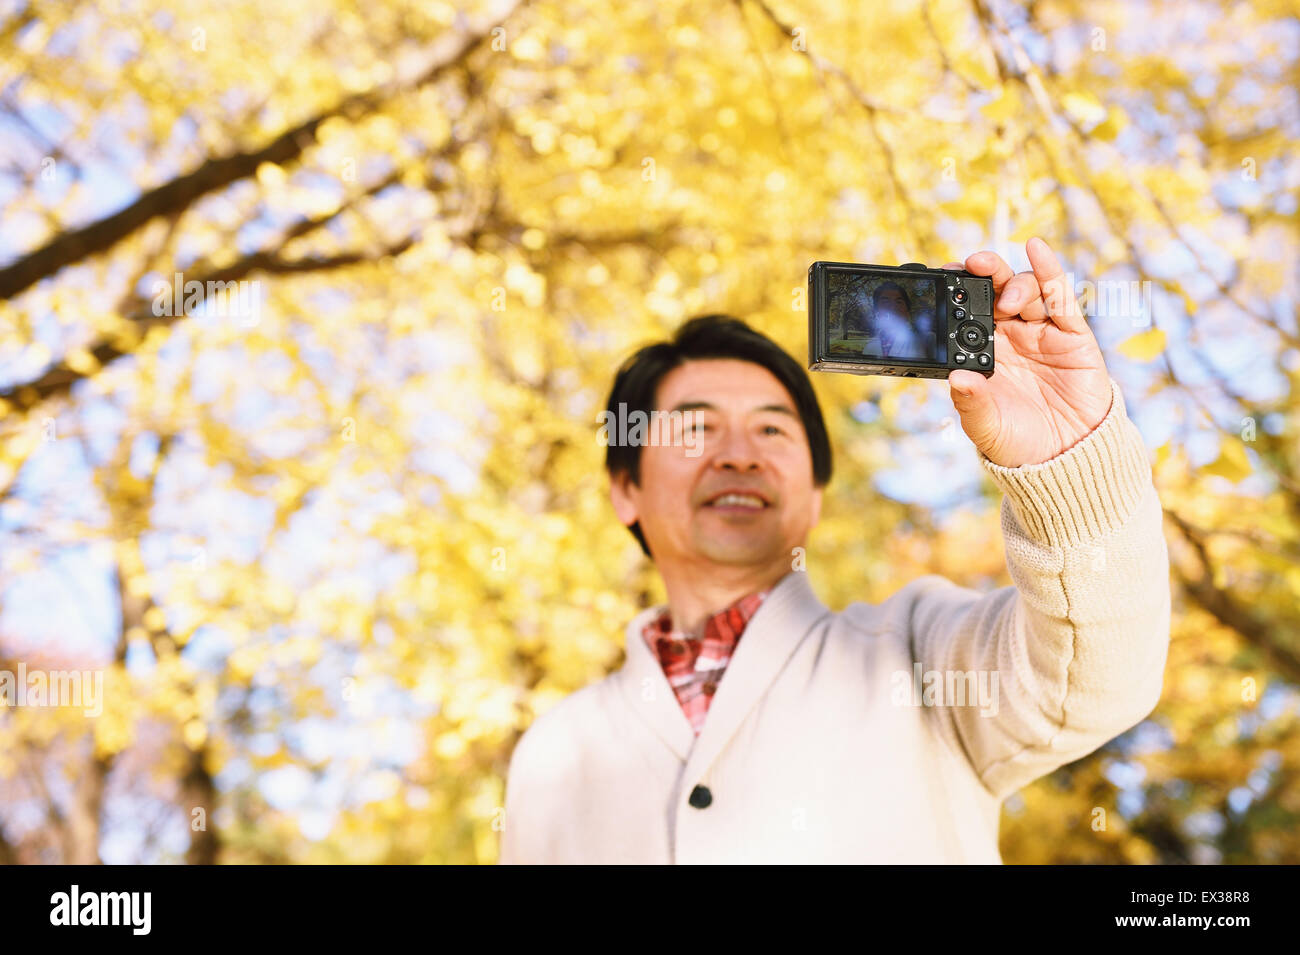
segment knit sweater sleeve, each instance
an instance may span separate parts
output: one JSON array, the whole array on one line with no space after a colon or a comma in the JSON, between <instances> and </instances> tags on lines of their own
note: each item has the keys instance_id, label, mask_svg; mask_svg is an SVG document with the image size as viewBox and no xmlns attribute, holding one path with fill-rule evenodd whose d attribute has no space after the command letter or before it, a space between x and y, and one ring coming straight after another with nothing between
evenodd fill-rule
<instances>
[{"instance_id":1,"label":"knit sweater sleeve","mask_svg":"<svg viewBox=\"0 0 1300 955\"><path fill-rule=\"evenodd\" d=\"M983 679L991 693L983 705L942 705L926 709L944 737L963 752L985 787L999 799L1067 762L1078 759L1144 719L1160 697L1170 626L1169 564L1160 508L1142 438L1126 413L1122 393L1112 379L1113 406L1101 423L1078 444L1047 462L1015 468L1000 467L983 458L981 462L1004 494L1001 517L1007 564L1014 586L982 595L935 577L922 578L911 606L910 638L914 659L943 678Z\"/></svg>"}]
</instances>

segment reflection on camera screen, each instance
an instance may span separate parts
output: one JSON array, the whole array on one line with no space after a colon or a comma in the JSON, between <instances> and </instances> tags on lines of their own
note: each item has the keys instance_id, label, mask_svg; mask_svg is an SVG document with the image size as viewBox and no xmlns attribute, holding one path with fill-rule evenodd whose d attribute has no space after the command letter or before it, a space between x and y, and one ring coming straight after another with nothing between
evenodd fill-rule
<instances>
[{"instance_id":1,"label":"reflection on camera screen","mask_svg":"<svg viewBox=\"0 0 1300 955\"><path fill-rule=\"evenodd\" d=\"M947 360L947 328L941 326L942 316L938 316L936 306L936 279L932 277L903 278L831 269L827 274L828 345L830 354L906 360L946 364Z\"/></svg>"}]
</instances>

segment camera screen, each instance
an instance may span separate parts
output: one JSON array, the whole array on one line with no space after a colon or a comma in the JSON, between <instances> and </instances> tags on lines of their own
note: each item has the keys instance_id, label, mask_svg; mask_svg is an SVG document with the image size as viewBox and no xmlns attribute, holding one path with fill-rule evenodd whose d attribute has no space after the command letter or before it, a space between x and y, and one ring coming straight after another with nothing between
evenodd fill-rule
<instances>
[{"instance_id":1,"label":"camera screen","mask_svg":"<svg viewBox=\"0 0 1300 955\"><path fill-rule=\"evenodd\" d=\"M946 318L937 310L937 280L931 276L912 277L888 276L866 272L829 269L826 274L828 351L830 355L838 355L943 364L947 362Z\"/></svg>"}]
</instances>

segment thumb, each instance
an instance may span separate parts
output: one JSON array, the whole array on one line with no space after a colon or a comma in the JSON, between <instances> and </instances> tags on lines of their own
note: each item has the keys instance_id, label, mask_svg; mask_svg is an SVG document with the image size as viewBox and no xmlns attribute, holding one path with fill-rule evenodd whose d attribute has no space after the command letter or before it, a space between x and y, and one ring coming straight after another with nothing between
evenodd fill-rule
<instances>
[{"instance_id":1,"label":"thumb","mask_svg":"<svg viewBox=\"0 0 1300 955\"><path fill-rule=\"evenodd\" d=\"M953 369L948 376L952 398L960 411L962 401L969 407L974 407L973 402L981 398L987 399L986 388L987 380L984 375L967 369Z\"/></svg>"},{"instance_id":2,"label":"thumb","mask_svg":"<svg viewBox=\"0 0 1300 955\"><path fill-rule=\"evenodd\" d=\"M955 407L961 418L964 429L978 447L983 440L997 433L997 411L988 380L984 375L967 369L955 369L949 374L950 395Z\"/></svg>"}]
</instances>

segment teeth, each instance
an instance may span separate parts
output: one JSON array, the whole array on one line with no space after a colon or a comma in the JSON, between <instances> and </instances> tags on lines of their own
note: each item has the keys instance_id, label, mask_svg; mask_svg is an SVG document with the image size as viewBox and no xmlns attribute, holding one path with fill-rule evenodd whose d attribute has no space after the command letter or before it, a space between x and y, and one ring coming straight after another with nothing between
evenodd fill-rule
<instances>
[{"instance_id":1,"label":"teeth","mask_svg":"<svg viewBox=\"0 0 1300 955\"><path fill-rule=\"evenodd\" d=\"M755 495L729 493L721 496L712 502L713 506L738 506L760 508L764 506L763 501Z\"/></svg>"}]
</instances>

